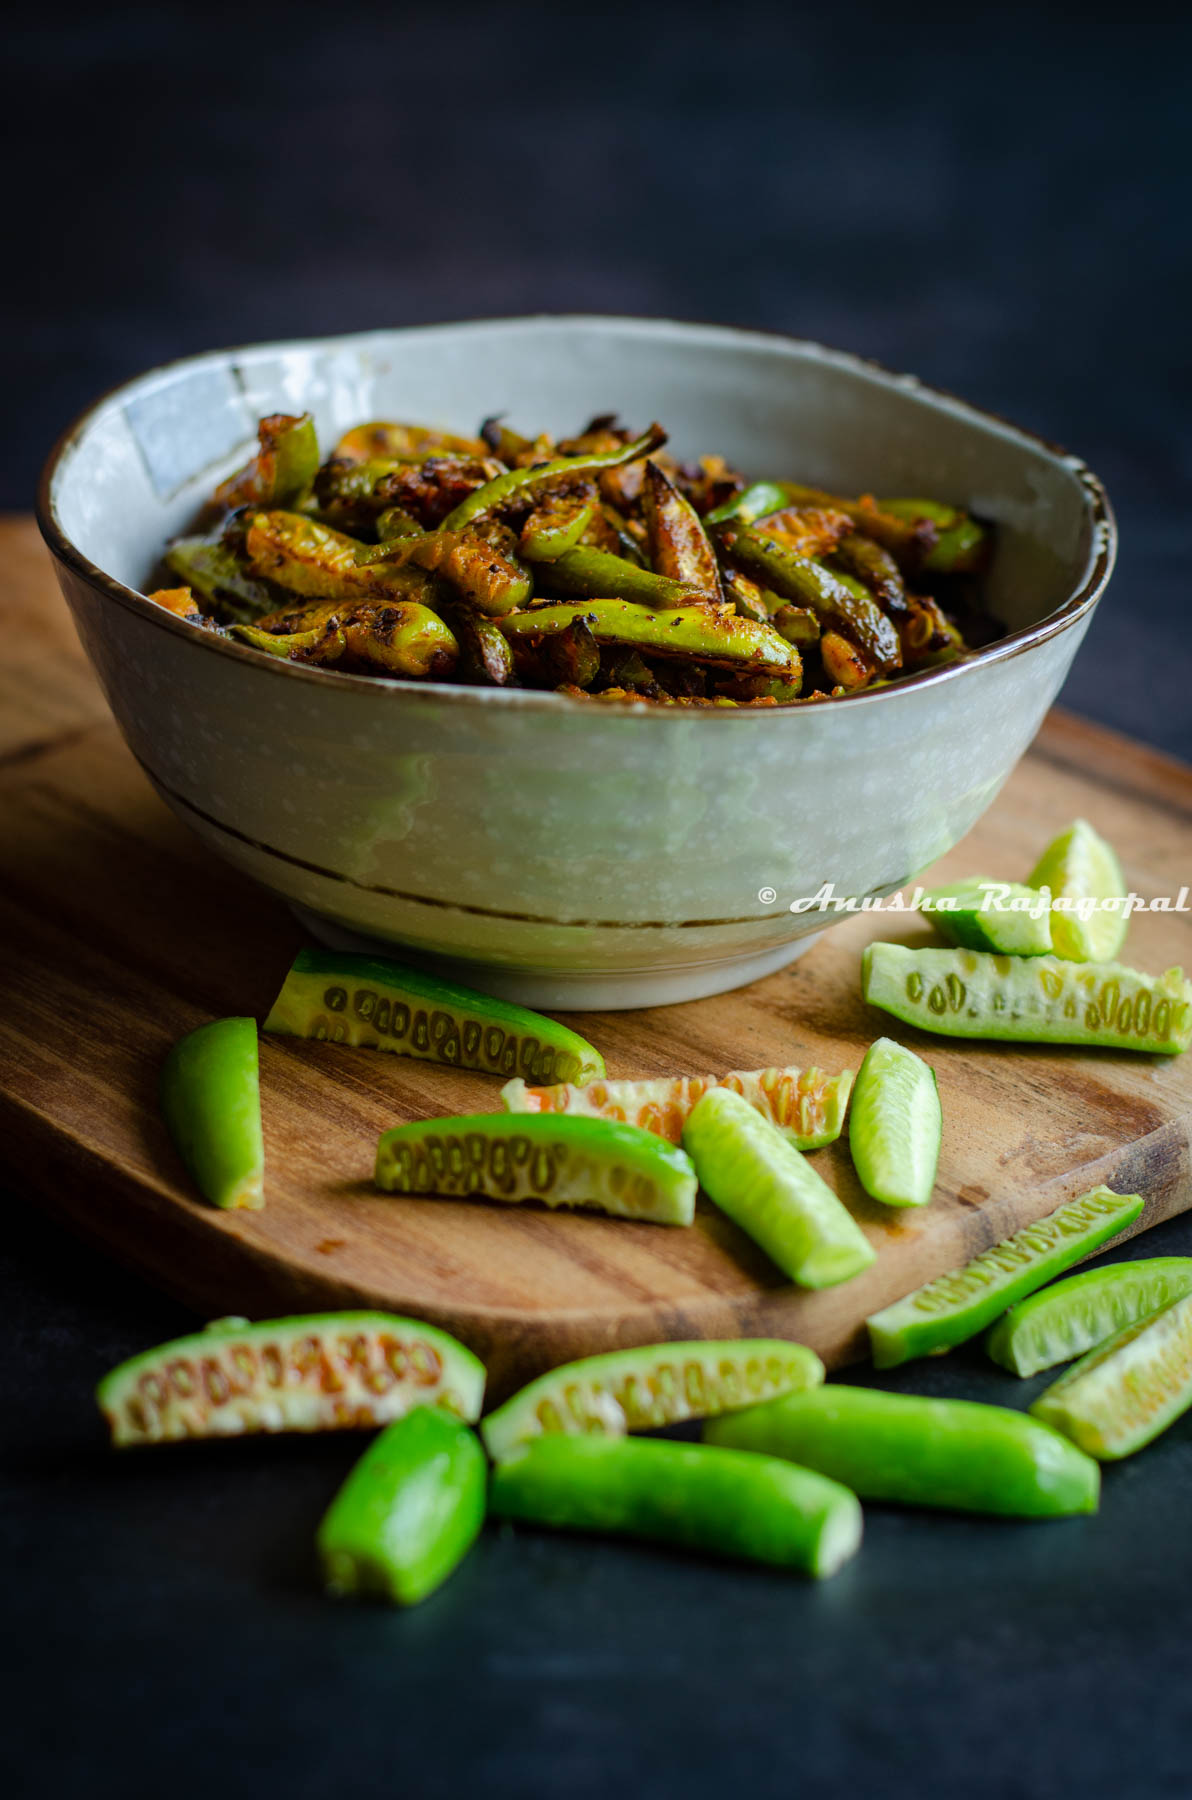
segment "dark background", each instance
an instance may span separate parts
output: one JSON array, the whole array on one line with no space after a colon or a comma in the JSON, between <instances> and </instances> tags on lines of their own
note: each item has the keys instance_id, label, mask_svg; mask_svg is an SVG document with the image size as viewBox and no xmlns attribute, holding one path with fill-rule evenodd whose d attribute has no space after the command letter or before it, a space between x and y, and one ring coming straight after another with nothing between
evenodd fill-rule
<instances>
[{"instance_id":1,"label":"dark background","mask_svg":"<svg viewBox=\"0 0 1192 1800\"><path fill-rule=\"evenodd\" d=\"M497 313L593 309L723 320L814 337L916 372L1072 447L1107 481L1124 532L1120 569L1064 695L1067 704L1181 754L1192 753L1186 568L1189 556L1189 20L1172 8L913 10L655 4L592 8L500 6L41 9L7 39L4 318L12 354L0 451L0 503L24 509L52 437L97 391L157 361L224 343ZM328 1606L314 1588L310 1535L353 1450L337 1442L248 1443L115 1460L105 1455L88 1390L107 1365L188 1325L179 1309L60 1237L11 1197L0 1261L1 1380L7 1533L9 1792L56 1794L458 1796L755 1795L1187 1795L1190 1427L1112 1473L1099 1518L1060 1525L1004 1525L871 1509L863 1557L822 1589L624 1547L491 1532L453 1583L413 1615ZM1023 1404L1030 1394L968 1352L896 1384ZM1146 1239L1147 1254L1192 1251L1192 1228L1177 1223Z\"/></svg>"}]
</instances>

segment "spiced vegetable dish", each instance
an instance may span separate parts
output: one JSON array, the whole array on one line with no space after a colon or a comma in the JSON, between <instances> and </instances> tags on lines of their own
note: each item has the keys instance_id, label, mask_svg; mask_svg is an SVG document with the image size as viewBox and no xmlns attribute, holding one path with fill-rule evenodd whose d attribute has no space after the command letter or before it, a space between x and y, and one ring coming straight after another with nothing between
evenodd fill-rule
<instances>
[{"instance_id":1,"label":"spiced vegetable dish","mask_svg":"<svg viewBox=\"0 0 1192 1800\"><path fill-rule=\"evenodd\" d=\"M991 530L955 507L931 499L844 497L783 479L750 481L715 454L680 463L664 449L667 433L656 423L636 438L611 415L597 417L575 438L524 437L494 417L472 438L413 424L374 421L351 429L321 464L313 419L308 414L262 418L257 455L216 489L193 534L176 541L165 552L162 582L149 598L200 628L220 632L276 657L323 668L407 679L550 689L578 698L689 706L774 705L832 699L965 657L1002 633L980 604L980 580L991 553Z\"/></svg>"}]
</instances>

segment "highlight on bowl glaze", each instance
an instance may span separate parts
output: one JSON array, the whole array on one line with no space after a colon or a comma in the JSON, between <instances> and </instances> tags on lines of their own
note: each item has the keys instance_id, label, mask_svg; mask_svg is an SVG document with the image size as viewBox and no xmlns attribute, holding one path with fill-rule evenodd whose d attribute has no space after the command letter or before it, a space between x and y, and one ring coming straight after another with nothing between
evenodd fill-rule
<instances>
[{"instance_id":1,"label":"highlight on bowl glaze","mask_svg":"<svg viewBox=\"0 0 1192 1800\"><path fill-rule=\"evenodd\" d=\"M830 881L840 897L891 893L949 849L986 809L1034 734L1066 673L1113 566L1116 533L1102 486L1076 457L914 380L810 343L752 332L648 320L566 317L467 323L215 352L157 369L104 397L65 434L44 475L38 516L81 638L130 747L167 803L222 857L287 900L327 942L400 944L474 984L533 1004L572 1008L652 1005L720 991L782 966L832 917L797 906ZM361 418L403 416L470 430L484 413L509 412L559 430L614 405L630 420L665 417L678 455L714 447L747 473L777 469L843 491L930 492L998 523L998 548L986 595L1009 635L970 660L833 702L787 708L695 711L579 702L550 693L400 682L304 669L185 625L140 595L164 540L187 527L210 488L249 454L262 413L311 409L324 445Z\"/></svg>"}]
</instances>

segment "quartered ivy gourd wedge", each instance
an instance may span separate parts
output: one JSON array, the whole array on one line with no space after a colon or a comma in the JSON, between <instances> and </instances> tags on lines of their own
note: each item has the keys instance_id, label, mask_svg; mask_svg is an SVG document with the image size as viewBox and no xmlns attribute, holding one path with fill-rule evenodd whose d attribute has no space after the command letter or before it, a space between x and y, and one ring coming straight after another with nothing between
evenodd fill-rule
<instances>
[{"instance_id":1,"label":"quartered ivy gourd wedge","mask_svg":"<svg viewBox=\"0 0 1192 1800\"><path fill-rule=\"evenodd\" d=\"M551 1435L520 1447L493 1470L489 1509L498 1516L560 1529L621 1534L715 1555L756 1561L825 1578L859 1549L862 1527L861 1510L854 1494L836 1482L768 1456L662 1440Z\"/></svg>"},{"instance_id":2,"label":"quartered ivy gourd wedge","mask_svg":"<svg viewBox=\"0 0 1192 1800\"><path fill-rule=\"evenodd\" d=\"M1116 1460L1142 1449L1192 1406L1192 1297L1186 1297L1130 1325L1087 1354L1033 1402L1030 1412L1065 1434L1084 1451L1100 1460Z\"/></svg>"},{"instance_id":3,"label":"quartered ivy gourd wedge","mask_svg":"<svg viewBox=\"0 0 1192 1800\"><path fill-rule=\"evenodd\" d=\"M604 1060L598 1051L577 1033L530 1010L439 979L414 968L388 959L322 950L300 951L262 1028L268 1032L384 1050L458 1067L541 1082L560 1080L586 1081L604 1075Z\"/></svg>"},{"instance_id":4,"label":"quartered ivy gourd wedge","mask_svg":"<svg viewBox=\"0 0 1192 1800\"><path fill-rule=\"evenodd\" d=\"M244 1208L258 1210L264 1206L264 1153L259 1086L258 1041L255 1019L230 1017L205 1024L175 1043L165 1059L159 1081L159 1103L168 1131L182 1160L203 1196L222 1209Z\"/></svg>"},{"instance_id":5,"label":"quartered ivy gourd wedge","mask_svg":"<svg viewBox=\"0 0 1192 1800\"><path fill-rule=\"evenodd\" d=\"M517 1113L553 1113L610 1119L631 1123L679 1144L684 1123L697 1102L715 1087L741 1094L757 1112L781 1130L800 1151L822 1147L840 1137L853 1079L852 1070L829 1076L817 1068L784 1067L750 1071L734 1071L722 1076L655 1078L639 1080L599 1080L580 1086L564 1083L546 1087L530 1087L520 1077L508 1082L501 1093L507 1111Z\"/></svg>"},{"instance_id":6,"label":"quartered ivy gourd wedge","mask_svg":"<svg viewBox=\"0 0 1192 1800\"><path fill-rule=\"evenodd\" d=\"M1111 846L1084 819L1078 819L1049 845L1028 878L1029 887L1048 890L1053 901L1052 934L1056 955L1078 961L1112 961L1120 952L1128 930L1127 889L1120 863Z\"/></svg>"},{"instance_id":7,"label":"quartered ivy gourd wedge","mask_svg":"<svg viewBox=\"0 0 1192 1800\"><path fill-rule=\"evenodd\" d=\"M1008 1041L1098 1046L1164 1054L1182 1053L1192 1044L1192 985L1177 967L1153 977L1115 963L1076 963L1051 956L1011 957L966 950L912 949L895 943L872 943L863 952L862 998L907 1023L940 1035Z\"/></svg>"},{"instance_id":8,"label":"quartered ivy gourd wedge","mask_svg":"<svg viewBox=\"0 0 1192 1800\"><path fill-rule=\"evenodd\" d=\"M935 1072L914 1053L888 1038L880 1038L869 1047L858 1075L850 1112L849 1145L857 1173L868 1194L889 1206L923 1206L931 1199L942 1140L942 1114Z\"/></svg>"},{"instance_id":9,"label":"quartered ivy gourd wedge","mask_svg":"<svg viewBox=\"0 0 1192 1800\"><path fill-rule=\"evenodd\" d=\"M789 1459L802 1467L818 1471L854 1490L862 1499L1012 1516L1045 1517L1097 1511L1099 1492L1098 1464L1056 1431L1022 1413L981 1403L890 1393L832 1383L712 1421L703 1430L707 1443Z\"/></svg>"},{"instance_id":10,"label":"quartered ivy gourd wedge","mask_svg":"<svg viewBox=\"0 0 1192 1800\"><path fill-rule=\"evenodd\" d=\"M1029 886L974 877L935 888L924 894L919 908L946 940L967 949L1019 956L1049 955L1053 949L1050 914L1046 898Z\"/></svg>"},{"instance_id":11,"label":"quartered ivy gourd wedge","mask_svg":"<svg viewBox=\"0 0 1192 1800\"><path fill-rule=\"evenodd\" d=\"M476 1420L482 1405L486 1371L477 1358L453 1337L419 1321L377 1311L296 1316L253 1323L239 1317L216 1321L202 1331L146 1351L113 1369L98 1385L97 1398L117 1446L266 1432L305 1432L380 1426L420 1405L436 1405L457 1418Z\"/></svg>"},{"instance_id":12,"label":"quartered ivy gourd wedge","mask_svg":"<svg viewBox=\"0 0 1192 1800\"><path fill-rule=\"evenodd\" d=\"M1102 1185L1025 1227L956 1270L926 1284L866 1320L875 1366L888 1369L908 1360L946 1350L978 1334L1010 1306L1090 1254L1138 1219L1144 1203L1140 1195L1120 1196Z\"/></svg>"},{"instance_id":13,"label":"quartered ivy gourd wedge","mask_svg":"<svg viewBox=\"0 0 1192 1800\"><path fill-rule=\"evenodd\" d=\"M481 1433L494 1460L509 1455L520 1444L549 1433L613 1434L654 1428L713 1415L816 1384L824 1378L823 1364L812 1350L795 1343L770 1338L668 1343L611 1352L563 1365L531 1382L482 1422Z\"/></svg>"},{"instance_id":14,"label":"quartered ivy gourd wedge","mask_svg":"<svg viewBox=\"0 0 1192 1800\"><path fill-rule=\"evenodd\" d=\"M1118 1263L1078 1273L1032 1294L1011 1309L992 1328L985 1342L991 1360L1023 1378L1087 1353L1137 1321L1192 1293L1192 1257L1160 1257Z\"/></svg>"},{"instance_id":15,"label":"quartered ivy gourd wedge","mask_svg":"<svg viewBox=\"0 0 1192 1800\"><path fill-rule=\"evenodd\" d=\"M595 1119L547 1115L512 1116L501 1113L450 1117L406 1124L381 1135L377 1151L375 1183L384 1192L460 1198L487 1198L506 1202L537 1201L549 1207L588 1207L618 1217L664 1224L691 1225L697 1184L691 1160L683 1150L636 1126Z\"/></svg>"}]
</instances>

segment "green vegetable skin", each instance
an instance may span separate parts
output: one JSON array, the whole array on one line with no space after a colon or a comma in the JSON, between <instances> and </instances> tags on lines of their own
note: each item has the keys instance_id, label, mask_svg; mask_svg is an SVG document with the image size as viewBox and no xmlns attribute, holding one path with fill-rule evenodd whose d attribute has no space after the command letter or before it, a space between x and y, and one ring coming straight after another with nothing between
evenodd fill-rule
<instances>
[{"instance_id":1,"label":"green vegetable skin","mask_svg":"<svg viewBox=\"0 0 1192 1800\"><path fill-rule=\"evenodd\" d=\"M486 1512L487 1466L474 1432L440 1412L420 1406L382 1432L357 1463L320 1524L317 1545L327 1589L334 1594L374 1594L406 1606L417 1604L442 1584L463 1559L479 1534Z\"/></svg>"},{"instance_id":2,"label":"green vegetable skin","mask_svg":"<svg viewBox=\"0 0 1192 1800\"><path fill-rule=\"evenodd\" d=\"M656 1135L633 1126L584 1118L496 1113L444 1118L405 1124L382 1135L378 1144L375 1181L382 1191L466 1198L481 1197L516 1203L530 1198L550 1206L589 1206L616 1216L664 1224L691 1225L697 1181L687 1154Z\"/></svg>"},{"instance_id":3,"label":"green vegetable skin","mask_svg":"<svg viewBox=\"0 0 1192 1800\"><path fill-rule=\"evenodd\" d=\"M683 1144L691 1155L702 1189L753 1238L793 1282L816 1289L847 1280L873 1262L876 1253L851 1215L829 1187L775 1125L764 1119L744 1098L727 1089L713 1089L698 1102L683 1127Z\"/></svg>"},{"instance_id":4,"label":"green vegetable skin","mask_svg":"<svg viewBox=\"0 0 1192 1800\"><path fill-rule=\"evenodd\" d=\"M670 1343L607 1353L564 1365L533 1381L483 1421L481 1431L492 1458L507 1457L520 1444L550 1433L618 1435L626 1431L648 1429L712 1415L822 1382L824 1367L815 1353L801 1345L780 1340L748 1339Z\"/></svg>"},{"instance_id":5,"label":"green vegetable skin","mask_svg":"<svg viewBox=\"0 0 1192 1800\"><path fill-rule=\"evenodd\" d=\"M585 621L598 642L640 648L654 654L688 656L733 669L775 670L794 680L802 673L798 652L770 626L731 615L719 615L705 605L670 606L664 610L645 607L619 599L598 599L580 603L538 606L500 618L500 628L510 639L533 639L566 630L577 618Z\"/></svg>"},{"instance_id":6,"label":"green vegetable skin","mask_svg":"<svg viewBox=\"0 0 1192 1800\"><path fill-rule=\"evenodd\" d=\"M492 1514L557 1528L630 1535L719 1556L735 1557L798 1570L821 1577L833 1574L860 1547L862 1516L855 1495L831 1480L773 1458L662 1440L561 1436L543 1436L495 1466L490 1492Z\"/></svg>"},{"instance_id":7,"label":"green vegetable skin","mask_svg":"<svg viewBox=\"0 0 1192 1800\"><path fill-rule=\"evenodd\" d=\"M1023 1378L1086 1353L1126 1327L1192 1293L1192 1258L1163 1257L1116 1264L1077 1274L1033 1294L1014 1307L990 1330L985 1347L992 1360Z\"/></svg>"},{"instance_id":8,"label":"green vegetable skin","mask_svg":"<svg viewBox=\"0 0 1192 1800\"><path fill-rule=\"evenodd\" d=\"M266 1032L327 1040L357 1047L375 1048L444 1064L543 1083L562 1080L582 1083L605 1074L601 1053L575 1032L535 1012L435 978L417 969L387 959L318 950L302 950L297 957L263 1026Z\"/></svg>"},{"instance_id":9,"label":"green vegetable skin","mask_svg":"<svg viewBox=\"0 0 1192 1800\"><path fill-rule=\"evenodd\" d=\"M925 520L937 525L939 536L922 561L922 568L929 573L962 573L981 568L989 547L988 534L983 526L962 511L936 501L921 499L886 499L878 501L880 511L911 523Z\"/></svg>"},{"instance_id":10,"label":"green vegetable skin","mask_svg":"<svg viewBox=\"0 0 1192 1800\"><path fill-rule=\"evenodd\" d=\"M502 474L466 496L443 521L444 528L453 531L504 506L510 500L533 501L543 489L551 487L562 477L583 477L641 459L665 443L667 434L659 424L652 424L638 440L610 452L563 457L535 466L517 468Z\"/></svg>"},{"instance_id":11,"label":"green vegetable skin","mask_svg":"<svg viewBox=\"0 0 1192 1800\"><path fill-rule=\"evenodd\" d=\"M872 943L865 950L862 966L862 998L909 1024L947 1036L1039 1043L1090 1045L1168 1054L1183 1052L1192 1042L1192 985L1176 967L1155 978L1118 964L1075 963L1052 957L1014 958L965 950L910 949L893 943Z\"/></svg>"},{"instance_id":12,"label":"green vegetable skin","mask_svg":"<svg viewBox=\"0 0 1192 1800\"><path fill-rule=\"evenodd\" d=\"M100 1382L96 1395L117 1446L249 1433L348 1429L383 1425L419 1405L433 1404L460 1418L476 1420L483 1401L485 1369L475 1356L448 1334L414 1319L377 1312L303 1315L267 1321L219 1320L203 1331L149 1350L115 1368Z\"/></svg>"},{"instance_id":13,"label":"green vegetable skin","mask_svg":"<svg viewBox=\"0 0 1192 1800\"><path fill-rule=\"evenodd\" d=\"M689 581L672 578L635 565L623 557L597 548L579 547L565 551L549 561L549 566L542 569L542 578L549 589L562 593L595 598L616 597L658 610L698 606L711 596Z\"/></svg>"},{"instance_id":14,"label":"green vegetable skin","mask_svg":"<svg viewBox=\"0 0 1192 1800\"><path fill-rule=\"evenodd\" d=\"M1145 1204L1139 1195L1119 1196L1102 1185L1022 1229L960 1268L923 1286L866 1320L876 1368L890 1368L913 1358L948 1349L978 1334L1007 1308L1093 1252L1137 1219Z\"/></svg>"},{"instance_id":15,"label":"green vegetable skin","mask_svg":"<svg viewBox=\"0 0 1192 1800\"><path fill-rule=\"evenodd\" d=\"M849 1144L856 1171L867 1193L886 1204L897 1206L924 1206L931 1198L941 1145L942 1115L935 1073L918 1056L886 1037L870 1045L855 1083L849 1122Z\"/></svg>"},{"instance_id":16,"label":"green vegetable skin","mask_svg":"<svg viewBox=\"0 0 1192 1800\"><path fill-rule=\"evenodd\" d=\"M1142 1449L1192 1406L1192 1297L1186 1297L1131 1324L1088 1353L1033 1402L1030 1412L1065 1434L1082 1449L1100 1460L1116 1460Z\"/></svg>"},{"instance_id":17,"label":"green vegetable skin","mask_svg":"<svg viewBox=\"0 0 1192 1800\"><path fill-rule=\"evenodd\" d=\"M979 1403L903 1395L833 1384L771 1402L710 1422L703 1432L708 1443L785 1458L846 1484L864 1499L1012 1516L1045 1517L1097 1511L1100 1474L1097 1463L1047 1426L1018 1412Z\"/></svg>"},{"instance_id":18,"label":"green vegetable skin","mask_svg":"<svg viewBox=\"0 0 1192 1800\"><path fill-rule=\"evenodd\" d=\"M177 1042L168 1054L159 1077L159 1098L162 1115L176 1149L203 1196L221 1208L263 1208L264 1153L261 1120L256 1022L250 1018L228 1018L203 1025Z\"/></svg>"},{"instance_id":19,"label":"green vegetable skin","mask_svg":"<svg viewBox=\"0 0 1192 1800\"><path fill-rule=\"evenodd\" d=\"M964 948L1020 956L1049 955L1053 948L1050 913L1042 896L1032 887L975 877L935 888L924 894L920 908L939 932L951 942Z\"/></svg>"},{"instance_id":20,"label":"green vegetable skin","mask_svg":"<svg viewBox=\"0 0 1192 1800\"><path fill-rule=\"evenodd\" d=\"M1054 900L1119 902L1115 907L1096 906L1083 919L1079 913L1057 908L1052 915L1052 936L1057 955L1075 961L1106 961L1117 957L1127 934L1128 916L1123 903L1128 896L1121 866L1111 846L1085 821L1080 819L1051 842L1028 879L1029 887L1049 890Z\"/></svg>"}]
</instances>

